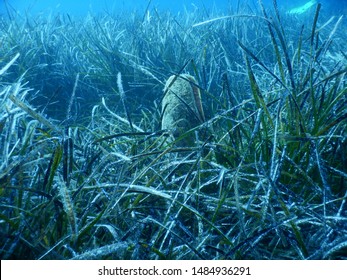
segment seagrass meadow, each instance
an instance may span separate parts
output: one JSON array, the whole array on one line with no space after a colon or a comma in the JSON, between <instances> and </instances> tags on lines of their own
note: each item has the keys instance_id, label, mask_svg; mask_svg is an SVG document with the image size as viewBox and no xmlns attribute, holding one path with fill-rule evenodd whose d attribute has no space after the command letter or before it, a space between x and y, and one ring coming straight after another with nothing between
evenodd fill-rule
<instances>
[{"instance_id":1,"label":"seagrass meadow","mask_svg":"<svg viewBox=\"0 0 347 280\"><path fill-rule=\"evenodd\" d=\"M302 15L288 15L275 4L270 8L264 8L260 0L257 8L244 6L225 15L198 11L174 15L153 9L124 16L107 14L76 18L66 15L21 16L15 13L1 16L0 27L0 259L210 259L347 259L347 48L346 19L337 15L331 15L318 4L312 11ZM169 142L170 130L161 130L163 89L169 76L190 74L201 94L205 120ZM176 145L186 137L193 139L189 145ZM201 128L210 131L209 137L200 137Z\"/></svg>"}]
</instances>

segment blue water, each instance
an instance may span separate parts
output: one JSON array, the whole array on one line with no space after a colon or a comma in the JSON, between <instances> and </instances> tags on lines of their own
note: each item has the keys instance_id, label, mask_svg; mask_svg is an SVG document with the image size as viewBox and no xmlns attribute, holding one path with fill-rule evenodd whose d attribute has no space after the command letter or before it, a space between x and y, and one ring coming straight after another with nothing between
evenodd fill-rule
<instances>
[{"instance_id":1,"label":"blue water","mask_svg":"<svg viewBox=\"0 0 347 280\"><path fill-rule=\"evenodd\" d=\"M31 15L53 13L59 12L77 16L84 15L90 13L102 13L106 11L114 13L122 13L132 11L136 11L140 12L145 10L150 1L150 8L156 8L161 11L168 10L173 13L177 13L184 10L202 9L210 12L213 8L222 13L227 13L231 8L235 10L238 3L241 5L247 5L250 7L257 7L257 0L173 0L111 0L0 0L0 13L3 14L8 10L17 12L23 14ZM347 0L320 0L324 8L339 13L346 13ZM290 9L305 4L308 0L276 0L280 9ZM263 3L268 6L272 6L272 0L263 0Z\"/></svg>"}]
</instances>

